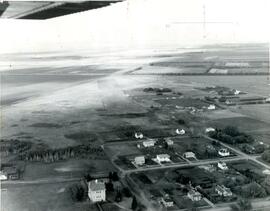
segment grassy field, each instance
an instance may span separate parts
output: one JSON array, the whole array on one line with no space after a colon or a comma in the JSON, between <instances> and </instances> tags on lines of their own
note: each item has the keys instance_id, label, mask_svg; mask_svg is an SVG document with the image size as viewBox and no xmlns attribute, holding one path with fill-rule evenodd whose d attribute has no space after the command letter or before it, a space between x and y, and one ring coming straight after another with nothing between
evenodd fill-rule
<instances>
[{"instance_id":1,"label":"grassy field","mask_svg":"<svg viewBox=\"0 0 270 211\"><path fill-rule=\"evenodd\" d=\"M57 177L58 178L83 178L83 177L86 173L90 173L94 174L96 173L103 172L108 174L109 172L114 170L114 168L108 160L99 160L79 159L73 159L73 160L58 162L50 164L30 163L26 164L25 170L23 174L23 180L33 180L53 178Z\"/></svg>"},{"instance_id":2,"label":"grassy field","mask_svg":"<svg viewBox=\"0 0 270 211\"><path fill-rule=\"evenodd\" d=\"M24 186L20 186L12 188L6 189L8 190L4 192L2 189L1 198L1 210L6 211L13 211L18 210L27 211L31 210L32 211L36 210L43 211L51 210L54 211L60 211L85 210L90 204L74 204L71 199L70 194L67 190L71 183L55 183L53 184L31 185Z\"/></svg>"},{"instance_id":3,"label":"grassy field","mask_svg":"<svg viewBox=\"0 0 270 211\"><path fill-rule=\"evenodd\" d=\"M270 125L268 123L255 119L248 117L236 117L234 118L223 118L214 120L210 120L206 122L206 125L210 127L219 128L224 128L227 126L233 126L238 127L240 131L245 131L249 132L250 131L254 131L264 129L269 129Z\"/></svg>"}]
</instances>

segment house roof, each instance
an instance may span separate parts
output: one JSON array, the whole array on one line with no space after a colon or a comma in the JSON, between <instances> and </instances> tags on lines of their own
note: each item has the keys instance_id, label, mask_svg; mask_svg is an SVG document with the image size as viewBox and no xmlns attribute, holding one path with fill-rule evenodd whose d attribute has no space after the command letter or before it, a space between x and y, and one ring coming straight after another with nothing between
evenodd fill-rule
<instances>
[{"instance_id":1,"label":"house roof","mask_svg":"<svg viewBox=\"0 0 270 211\"><path fill-rule=\"evenodd\" d=\"M18 173L18 169L16 167L10 166L12 167L6 167L2 168L2 172L6 174L17 174Z\"/></svg>"},{"instance_id":2,"label":"house roof","mask_svg":"<svg viewBox=\"0 0 270 211\"><path fill-rule=\"evenodd\" d=\"M144 141L143 140L143 144L152 144L157 142L154 140L150 140L152 139Z\"/></svg>"},{"instance_id":3,"label":"house roof","mask_svg":"<svg viewBox=\"0 0 270 211\"><path fill-rule=\"evenodd\" d=\"M171 157L167 154L158 154L157 157L164 158L166 158Z\"/></svg>"},{"instance_id":4,"label":"house roof","mask_svg":"<svg viewBox=\"0 0 270 211\"><path fill-rule=\"evenodd\" d=\"M216 191L217 190L224 193L231 193L231 192L230 188L228 188L223 185L217 185L216 187Z\"/></svg>"},{"instance_id":5,"label":"house roof","mask_svg":"<svg viewBox=\"0 0 270 211\"><path fill-rule=\"evenodd\" d=\"M93 180L88 183L88 188L93 191L104 190L105 190L105 185L104 183L97 180Z\"/></svg>"},{"instance_id":6,"label":"house roof","mask_svg":"<svg viewBox=\"0 0 270 211\"><path fill-rule=\"evenodd\" d=\"M136 156L135 159L145 159L144 155L139 155L141 156Z\"/></svg>"},{"instance_id":7,"label":"house roof","mask_svg":"<svg viewBox=\"0 0 270 211\"><path fill-rule=\"evenodd\" d=\"M188 193L189 195L196 196L201 196L201 194L197 191L196 191L193 189L191 189Z\"/></svg>"},{"instance_id":8,"label":"house roof","mask_svg":"<svg viewBox=\"0 0 270 211\"><path fill-rule=\"evenodd\" d=\"M185 152L184 155L186 157L195 157L195 153L191 152Z\"/></svg>"}]
</instances>

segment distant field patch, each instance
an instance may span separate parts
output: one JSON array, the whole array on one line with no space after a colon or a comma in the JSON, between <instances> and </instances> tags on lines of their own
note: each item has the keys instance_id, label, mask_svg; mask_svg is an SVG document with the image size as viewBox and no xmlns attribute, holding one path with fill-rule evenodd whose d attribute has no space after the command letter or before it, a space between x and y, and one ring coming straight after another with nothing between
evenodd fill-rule
<instances>
[{"instance_id":1,"label":"distant field patch","mask_svg":"<svg viewBox=\"0 0 270 211\"><path fill-rule=\"evenodd\" d=\"M213 120L228 118L244 117L245 115L238 113L233 112L228 110L215 110L215 111L204 113L204 115L208 118L209 118Z\"/></svg>"},{"instance_id":2,"label":"distant field patch","mask_svg":"<svg viewBox=\"0 0 270 211\"><path fill-rule=\"evenodd\" d=\"M257 120L249 117L237 117L233 118L227 118L212 120L206 122L206 125L211 127L218 128L224 128L227 126L233 126L238 127L240 131L247 131L254 130L254 131L263 129L264 128L270 128L270 125L262 121Z\"/></svg>"},{"instance_id":3,"label":"distant field patch","mask_svg":"<svg viewBox=\"0 0 270 211\"><path fill-rule=\"evenodd\" d=\"M94 132L85 131L81 131L77 132L63 135L66 137L66 138L80 141L87 141L85 140L95 141L96 139L96 135L92 133Z\"/></svg>"},{"instance_id":4,"label":"distant field patch","mask_svg":"<svg viewBox=\"0 0 270 211\"><path fill-rule=\"evenodd\" d=\"M33 123L35 124L31 124L30 127L45 128L60 128L63 126L58 124L52 123Z\"/></svg>"},{"instance_id":5,"label":"distant field patch","mask_svg":"<svg viewBox=\"0 0 270 211\"><path fill-rule=\"evenodd\" d=\"M165 105L170 105L186 107L191 107L202 108L204 106L208 106L209 104L204 102L199 99L187 98L180 98L176 99L170 98L164 98L166 99L162 99L154 100L164 106Z\"/></svg>"}]
</instances>

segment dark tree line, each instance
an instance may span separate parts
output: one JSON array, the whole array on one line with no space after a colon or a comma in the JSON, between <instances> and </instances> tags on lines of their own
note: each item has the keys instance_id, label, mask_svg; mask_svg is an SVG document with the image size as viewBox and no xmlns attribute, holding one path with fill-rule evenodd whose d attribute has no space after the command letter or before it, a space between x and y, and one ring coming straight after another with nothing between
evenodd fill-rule
<instances>
[{"instance_id":1,"label":"dark tree line","mask_svg":"<svg viewBox=\"0 0 270 211\"><path fill-rule=\"evenodd\" d=\"M94 155L99 156L104 156L104 152L103 152L102 148L98 147L84 146L86 145L81 145L77 146L58 149L50 149L46 150L32 151L28 152L23 155L21 155L21 159L23 160L32 161L36 161L50 163L62 160L66 160L73 157L86 158L90 157Z\"/></svg>"},{"instance_id":2,"label":"dark tree line","mask_svg":"<svg viewBox=\"0 0 270 211\"><path fill-rule=\"evenodd\" d=\"M86 199L87 197L87 191L83 185L81 184L73 184L73 185L69 187L69 192L70 190L72 200L76 202L78 201L82 201Z\"/></svg>"},{"instance_id":3,"label":"dark tree line","mask_svg":"<svg viewBox=\"0 0 270 211\"><path fill-rule=\"evenodd\" d=\"M218 129L214 130L216 131L209 132L209 136L213 138L217 139L225 143L232 144L232 145L237 144L249 143L253 143L254 142L254 138L251 136L245 133L239 131L237 127L232 126L228 126L223 129L224 130Z\"/></svg>"},{"instance_id":4,"label":"dark tree line","mask_svg":"<svg viewBox=\"0 0 270 211\"><path fill-rule=\"evenodd\" d=\"M5 139L1 139L0 142L0 151L5 154L7 155L10 154L16 154L24 152L28 150L32 147L32 143L28 141L21 141L17 139L11 139L7 140Z\"/></svg>"}]
</instances>

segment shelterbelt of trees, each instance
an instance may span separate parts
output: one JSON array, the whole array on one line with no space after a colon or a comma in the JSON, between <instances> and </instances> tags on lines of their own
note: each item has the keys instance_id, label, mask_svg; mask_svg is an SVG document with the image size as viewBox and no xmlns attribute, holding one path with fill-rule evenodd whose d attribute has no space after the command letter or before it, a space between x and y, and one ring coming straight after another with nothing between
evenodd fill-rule
<instances>
[{"instance_id":1,"label":"shelterbelt of trees","mask_svg":"<svg viewBox=\"0 0 270 211\"><path fill-rule=\"evenodd\" d=\"M19 157L23 160L30 161L38 161L43 162L50 163L62 160L66 160L72 158L85 158L98 159L105 158L105 153L104 153L102 148L100 147L95 147L82 145L78 145L78 146L69 147L58 149L50 149L42 151L31 151Z\"/></svg>"},{"instance_id":2,"label":"shelterbelt of trees","mask_svg":"<svg viewBox=\"0 0 270 211\"><path fill-rule=\"evenodd\" d=\"M232 145L236 145L244 152L248 154L258 154L262 153L267 149L266 145L255 142L255 139L250 135L243 132L239 131L237 127L232 126L228 126L223 129L217 129L214 131L209 132L209 136L222 142Z\"/></svg>"},{"instance_id":3,"label":"shelterbelt of trees","mask_svg":"<svg viewBox=\"0 0 270 211\"><path fill-rule=\"evenodd\" d=\"M44 162L49 163L56 162L62 160L66 160L72 158L82 158L101 159L105 159L105 154L100 146L80 145L56 149L51 149L47 146L43 144L36 144L29 141L24 141L16 139L0 139L0 151L2 156L15 156L19 160L34 162Z\"/></svg>"}]
</instances>

